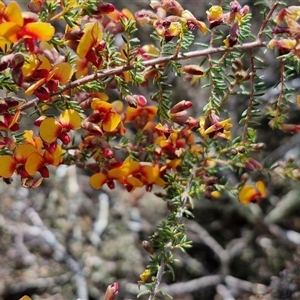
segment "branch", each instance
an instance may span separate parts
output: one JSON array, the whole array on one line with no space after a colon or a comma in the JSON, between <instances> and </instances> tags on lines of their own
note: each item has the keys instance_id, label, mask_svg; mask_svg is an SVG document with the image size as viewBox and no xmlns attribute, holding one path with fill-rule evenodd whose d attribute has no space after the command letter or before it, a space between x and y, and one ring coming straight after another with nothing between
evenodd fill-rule
<instances>
[{"instance_id":1,"label":"branch","mask_svg":"<svg viewBox=\"0 0 300 300\"><path fill-rule=\"evenodd\" d=\"M267 25L270 20L270 19L272 15L279 3L279 0L276 0L265 19L264 19L261 27L257 35L257 39L260 39L263 33L263 32Z\"/></svg>"},{"instance_id":2,"label":"branch","mask_svg":"<svg viewBox=\"0 0 300 300\"><path fill-rule=\"evenodd\" d=\"M187 293L193 292L204 288L210 286L214 286L218 285L221 281L222 280L220 275L210 275L198 278L189 281L171 284L172 285L164 286L162 288L163 292L165 292L171 295L173 295Z\"/></svg>"},{"instance_id":3,"label":"branch","mask_svg":"<svg viewBox=\"0 0 300 300\"><path fill-rule=\"evenodd\" d=\"M93 232L92 233L90 237L90 240L95 247L99 246L101 242L101 236L102 234L105 230L108 224L109 214L109 198L107 194L101 192L98 197L99 205L99 211L97 219L94 224Z\"/></svg>"},{"instance_id":4,"label":"branch","mask_svg":"<svg viewBox=\"0 0 300 300\"><path fill-rule=\"evenodd\" d=\"M200 57L220 53L230 52L234 50L241 51L262 47L264 47L268 44L257 39L256 41L243 44L244 45L238 45L228 49L223 46L214 48L209 48L202 50L193 51L184 53L175 57L172 55L148 60L144 62L144 67L154 66L158 64L161 64L173 61L185 60L197 57ZM99 73L89 75L69 83L61 88L60 91L54 93L49 96L51 97L62 94L64 92L90 82L94 81L110 76L134 69L134 65L126 65L103 71L102 69ZM22 111L32 106L40 100L38 98L34 98L24 104L21 108Z\"/></svg>"}]
</instances>

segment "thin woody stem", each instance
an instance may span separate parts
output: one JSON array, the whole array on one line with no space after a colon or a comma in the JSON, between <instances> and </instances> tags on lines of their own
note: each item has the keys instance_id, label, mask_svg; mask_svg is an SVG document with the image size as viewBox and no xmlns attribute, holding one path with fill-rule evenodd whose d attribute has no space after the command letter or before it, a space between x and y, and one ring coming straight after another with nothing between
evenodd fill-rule
<instances>
[{"instance_id":1,"label":"thin woody stem","mask_svg":"<svg viewBox=\"0 0 300 300\"><path fill-rule=\"evenodd\" d=\"M277 7L279 3L279 0L276 0L272 7L271 8L268 14L264 20L261 27L260 27L259 31L257 35L257 39L260 39L263 33L263 32L267 25L270 20L271 17L273 13Z\"/></svg>"},{"instance_id":2,"label":"thin woody stem","mask_svg":"<svg viewBox=\"0 0 300 300\"><path fill-rule=\"evenodd\" d=\"M250 52L251 70L251 91L249 97L249 102L247 110L247 115L245 119L245 123L242 138L242 142L245 143L247 139L247 130L249 126L251 119L252 110L253 106L254 96L254 87L255 81L256 71L254 63L254 57L253 50L251 49L248 51Z\"/></svg>"},{"instance_id":3,"label":"thin woody stem","mask_svg":"<svg viewBox=\"0 0 300 300\"><path fill-rule=\"evenodd\" d=\"M172 55L157 58L145 61L144 63L144 67L154 66L158 64L161 64L173 61L185 60L197 57L207 56L212 54L230 52L234 50L242 51L266 46L266 43L259 40L256 41L243 44L244 45L238 45L231 48L219 47L211 48L184 53L175 57ZM64 86L57 92L53 93L50 97L52 97L61 94L66 91L77 87L87 83L101 79L106 77L111 76L127 71L131 70L135 67L132 65L121 66L111 69L105 70L95 74L89 75L74 81ZM24 104L21 108L23 110L33 106L33 105L40 100L38 98L34 98Z\"/></svg>"}]
</instances>

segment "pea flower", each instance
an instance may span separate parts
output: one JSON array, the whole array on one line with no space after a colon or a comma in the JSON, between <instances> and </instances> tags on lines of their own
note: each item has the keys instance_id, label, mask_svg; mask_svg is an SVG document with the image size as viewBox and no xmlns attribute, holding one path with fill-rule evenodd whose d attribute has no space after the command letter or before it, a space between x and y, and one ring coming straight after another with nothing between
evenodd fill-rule
<instances>
[{"instance_id":1,"label":"pea flower","mask_svg":"<svg viewBox=\"0 0 300 300\"><path fill-rule=\"evenodd\" d=\"M231 120L230 118L220 121L220 118L217 116L213 110L211 110L206 117L201 117L199 123L200 127L199 131L201 135L202 135L204 139L221 137L222 138L230 140L231 138L231 132L227 130L232 127L232 124L230 124Z\"/></svg>"},{"instance_id":2,"label":"pea flower","mask_svg":"<svg viewBox=\"0 0 300 300\"><path fill-rule=\"evenodd\" d=\"M265 198L266 196L266 189L265 185L262 181L258 181L257 183L256 181L256 187L254 187L251 185L244 185L239 192L239 194L238 196L241 203L246 205L250 203L257 203L259 202L261 198Z\"/></svg>"},{"instance_id":3,"label":"pea flower","mask_svg":"<svg viewBox=\"0 0 300 300\"><path fill-rule=\"evenodd\" d=\"M55 31L54 27L50 24L43 22L38 22L38 17L35 13L27 12L22 12L20 8L16 2L12 1L7 7L3 2L0 2L0 48L5 49L5 44L6 46L10 43L18 42L21 38L25 39L25 44L31 51L35 50L33 40L48 41L53 37Z\"/></svg>"},{"instance_id":4,"label":"pea flower","mask_svg":"<svg viewBox=\"0 0 300 300\"><path fill-rule=\"evenodd\" d=\"M100 126L104 131L108 132L112 132L117 128L120 123L121 125L121 120L120 111L121 113L123 107L122 102L118 101L111 103L102 100L98 98L94 98L91 104L91 107L94 111L94 113L89 116L86 121L91 122Z\"/></svg>"},{"instance_id":5,"label":"pea flower","mask_svg":"<svg viewBox=\"0 0 300 300\"><path fill-rule=\"evenodd\" d=\"M4 178L9 178L15 173L21 176L23 186L31 187L35 187L41 184L41 179L33 181L33 177L36 172L40 172L43 178L49 177L49 171L45 165L46 161L43 156L38 150L37 148L30 144L22 144L15 149L13 155L4 155L0 157L0 166L1 164L0 172L0 176ZM26 182L29 181L30 185Z\"/></svg>"},{"instance_id":6,"label":"pea flower","mask_svg":"<svg viewBox=\"0 0 300 300\"><path fill-rule=\"evenodd\" d=\"M53 117L42 117L38 119L35 123L35 125L39 126L39 134L43 141L50 144L57 141L59 139L65 144L70 143L70 137L67 133L71 130L78 130L81 126L81 118L79 114L75 110L71 109L67 109L62 112L57 120Z\"/></svg>"}]
</instances>

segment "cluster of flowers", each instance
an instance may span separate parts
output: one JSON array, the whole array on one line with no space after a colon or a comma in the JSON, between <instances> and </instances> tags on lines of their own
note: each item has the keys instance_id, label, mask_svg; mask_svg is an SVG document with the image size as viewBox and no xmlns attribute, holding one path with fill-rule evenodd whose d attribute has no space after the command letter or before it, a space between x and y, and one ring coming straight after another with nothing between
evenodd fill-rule
<instances>
[{"instance_id":1,"label":"cluster of flowers","mask_svg":"<svg viewBox=\"0 0 300 300\"><path fill-rule=\"evenodd\" d=\"M35 95L39 100L39 115L34 124L38 129L38 135L28 129L24 131L22 142L16 143L14 133L19 130L22 108L25 101L9 97L0 99L0 167L0 176L8 183L14 173L20 176L24 187L38 187L43 179L49 177L48 165L57 166L62 163L72 140L71 130L81 130L82 140L74 153L74 163L84 162L84 166L96 172L90 177L90 184L98 190L106 183L112 189L116 181L121 183L130 191L138 187L146 186L147 191L154 185L165 186L165 174L170 170L174 170L180 166L182 154L186 151L199 152L204 150L194 142L196 129L204 140L221 138L231 140L231 118L223 120L212 110L198 120L190 116L187 110L193 106L192 102L183 100L170 108L168 122L156 124L157 107L147 104L147 99L141 95L127 95L123 101L118 100L110 102L107 94L103 92L84 92L73 87L72 91L66 89L59 95L60 88L65 86L74 78L78 79L109 66L107 46L104 37L106 33L114 35L124 30L123 22L129 21L152 25L159 36L167 42L174 38L183 34L184 30L193 30L197 28L204 34L207 30L206 24L196 19L190 11L184 10L176 0L151 1L152 10L141 10L134 15L126 9L118 12L113 5L100 3L91 11L91 15L80 15L80 25L67 26L63 35L64 47L75 54L75 59L71 62L71 56L61 54L49 41L54 37L55 29L50 23L57 18L49 18L49 23L39 21L39 15L43 10L44 0L32 0L29 5L30 12L22 12L16 2L11 2L8 6L0 1L0 47L5 54L0 61L0 71L11 72L13 81L28 96ZM248 6L241 7L237 1L231 1L230 12L225 13L216 5L206 12L211 28L223 23L233 26L225 45L230 48L237 43L239 21L248 13ZM130 156L122 160L117 157L114 145L108 142L110 137L122 136L126 134L126 125L132 123L138 133L143 137L137 146L130 141L126 149L136 153L135 157ZM248 184L240 190L240 200L244 203L254 202L265 195L264 185L261 181L257 186L258 190ZM60 107L61 113L57 118L49 115L48 110L53 102L64 95L79 103L76 109L68 103ZM136 49L134 58L147 60L159 55L159 51L151 44ZM187 75L201 76L206 73L197 65L187 65L182 69ZM150 67L143 70L144 84L151 78L158 76L155 67ZM62 3L64 10L73 9L80 10L75 1L69 1L67 5ZM125 71L122 75L125 81L131 81L131 74ZM151 161L143 161L148 150L152 157ZM91 162L84 161L84 156L88 151ZM125 49L123 45L119 54L121 59ZM23 49L23 53L16 53L14 49Z\"/></svg>"}]
</instances>

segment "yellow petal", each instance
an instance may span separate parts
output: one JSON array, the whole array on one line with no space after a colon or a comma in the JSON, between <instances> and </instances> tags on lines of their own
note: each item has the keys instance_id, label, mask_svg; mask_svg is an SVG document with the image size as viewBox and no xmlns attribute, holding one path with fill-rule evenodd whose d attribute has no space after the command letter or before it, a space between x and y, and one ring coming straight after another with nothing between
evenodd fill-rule
<instances>
[{"instance_id":1,"label":"yellow petal","mask_svg":"<svg viewBox=\"0 0 300 300\"><path fill-rule=\"evenodd\" d=\"M23 296L20 300L30 300L32 299L28 296L27 295Z\"/></svg>"},{"instance_id":2,"label":"yellow petal","mask_svg":"<svg viewBox=\"0 0 300 300\"><path fill-rule=\"evenodd\" d=\"M161 178L159 176L155 181L154 183L159 186L162 187L163 187L168 183Z\"/></svg>"},{"instance_id":3,"label":"yellow petal","mask_svg":"<svg viewBox=\"0 0 300 300\"><path fill-rule=\"evenodd\" d=\"M79 113L72 109L68 109L64 111L60 114L59 121L63 127L69 130L78 130L81 126L81 119Z\"/></svg>"},{"instance_id":4,"label":"yellow petal","mask_svg":"<svg viewBox=\"0 0 300 300\"><path fill-rule=\"evenodd\" d=\"M24 22L22 15L21 9L15 1L12 1L6 8L4 13L4 17L6 21L15 23L15 24L19 26L23 26Z\"/></svg>"},{"instance_id":5,"label":"yellow petal","mask_svg":"<svg viewBox=\"0 0 300 300\"><path fill-rule=\"evenodd\" d=\"M55 142L62 130L62 125L54 118L45 118L40 125L39 132L40 136L45 142L50 143Z\"/></svg>"},{"instance_id":6,"label":"yellow petal","mask_svg":"<svg viewBox=\"0 0 300 300\"><path fill-rule=\"evenodd\" d=\"M151 275L151 271L148 269L147 269L141 274L140 275L140 279L144 282L146 282L150 275Z\"/></svg>"},{"instance_id":7,"label":"yellow petal","mask_svg":"<svg viewBox=\"0 0 300 300\"><path fill-rule=\"evenodd\" d=\"M153 166L142 166L141 168L141 172L142 174L145 178L147 183L151 183L155 182L155 181L159 176L160 171L159 170L157 167Z\"/></svg>"},{"instance_id":8,"label":"yellow petal","mask_svg":"<svg viewBox=\"0 0 300 300\"><path fill-rule=\"evenodd\" d=\"M61 163L62 163L63 159L62 154L63 154L63 150L61 146L59 145L57 145L54 152L52 153L46 150L43 155L44 158L47 163L52 165L57 166Z\"/></svg>"},{"instance_id":9,"label":"yellow petal","mask_svg":"<svg viewBox=\"0 0 300 300\"><path fill-rule=\"evenodd\" d=\"M223 12L222 7L215 5L213 5L207 12L206 10L207 17L209 21L213 21L221 19L221 18L223 14Z\"/></svg>"},{"instance_id":10,"label":"yellow petal","mask_svg":"<svg viewBox=\"0 0 300 300\"><path fill-rule=\"evenodd\" d=\"M0 36L0 47L1 49L4 53L10 50L12 45L12 44L9 40L5 38Z\"/></svg>"},{"instance_id":11,"label":"yellow petal","mask_svg":"<svg viewBox=\"0 0 300 300\"><path fill-rule=\"evenodd\" d=\"M249 185L246 185L242 187L239 193L239 201L244 204L249 204L251 202L251 198L256 194L255 188Z\"/></svg>"},{"instance_id":12,"label":"yellow petal","mask_svg":"<svg viewBox=\"0 0 300 300\"><path fill-rule=\"evenodd\" d=\"M96 189L101 189L104 184L108 181L108 178L106 174L101 173L97 173L91 176L89 181L91 186Z\"/></svg>"},{"instance_id":13,"label":"yellow petal","mask_svg":"<svg viewBox=\"0 0 300 300\"><path fill-rule=\"evenodd\" d=\"M15 170L17 165L16 161L13 156L8 155L4 155L0 157L0 176L4 178L8 178L11 177Z\"/></svg>"},{"instance_id":14,"label":"yellow petal","mask_svg":"<svg viewBox=\"0 0 300 300\"><path fill-rule=\"evenodd\" d=\"M86 59L85 58L81 59L78 57L76 59L76 79L78 79L82 76L84 76L88 75L89 71L88 64L89 66L89 61Z\"/></svg>"},{"instance_id":15,"label":"yellow petal","mask_svg":"<svg viewBox=\"0 0 300 300\"><path fill-rule=\"evenodd\" d=\"M107 114L104 120L103 121L102 126L103 130L107 132L111 132L115 130L121 121L121 119L120 115L113 111L112 111L108 113Z\"/></svg>"},{"instance_id":16,"label":"yellow petal","mask_svg":"<svg viewBox=\"0 0 300 300\"><path fill-rule=\"evenodd\" d=\"M300 106L300 95L298 95L297 98L297 105Z\"/></svg>"},{"instance_id":17,"label":"yellow petal","mask_svg":"<svg viewBox=\"0 0 300 300\"><path fill-rule=\"evenodd\" d=\"M0 35L11 42L17 42L18 40L18 35L16 35L20 32L21 28L20 26L15 23L11 22L8 22L0 24Z\"/></svg>"},{"instance_id":18,"label":"yellow petal","mask_svg":"<svg viewBox=\"0 0 300 300\"><path fill-rule=\"evenodd\" d=\"M84 32L85 32L81 38L78 46L76 52L80 59L84 58L91 49L93 47L98 45L102 39L103 35L102 29L100 27L97 21L96 23L89 23L85 25Z\"/></svg>"},{"instance_id":19,"label":"yellow petal","mask_svg":"<svg viewBox=\"0 0 300 300\"><path fill-rule=\"evenodd\" d=\"M31 130L24 130L24 132L23 136L26 142L36 147L37 151L40 152L42 148L42 142L40 138L38 137L34 137L33 135L33 131Z\"/></svg>"},{"instance_id":20,"label":"yellow petal","mask_svg":"<svg viewBox=\"0 0 300 300\"><path fill-rule=\"evenodd\" d=\"M126 183L133 187L142 187L144 185L143 182L142 182L138 179L136 177L130 176L126 178Z\"/></svg>"},{"instance_id":21,"label":"yellow petal","mask_svg":"<svg viewBox=\"0 0 300 300\"><path fill-rule=\"evenodd\" d=\"M46 78L43 78L39 80L30 86L25 92L25 94L29 96L33 94L34 92L46 82Z\"/></svg>"},{"instance_id":22,"label":"yellow petal","mask_svg":"<svg viewBox=\"0 0 300 300\"><path fill-rule=\"evenodd\" d=\"M30 155L35 152L37 152L37 148L30 144L24 144L17 147L14 153L14 156L17 162L20 163L24 164L27 160Z\"/></svg>"},{"instance_id":23,"label":"yellow petal","mask_svg":"<svg viewBox=\"0 0 300 300\"><path fill-rule=\"evenodd\" d=\"M21 36L25 38L30 38L37 39L41 41L49 41L53 36L55 32L55 28L50 24L41 22L33 22L25 25L22 29L20 33Z\"/></svg>"},{"instance_id":24,"label":"yellow petal","mask_svg":"<svg viewBox=\"0 0 300 300\"><path fill-rule=\"evenodd\" d=\"M92 100L91 107L93 110L97 110L103 112L107 112L113 107L112 104L101 100L101 99L96 98Z\"/></svg>"},{"instance_id":25,"label":"yellow petal","mask_svg":"<svg viewBox=\"0 0 300 300\"><path fill-rule=\"evenodd\" d=\"M70 80L73 74L73 70L72 66L68 63L67 62L64 62L57 64L51 72L50 71L49 78L57 79L63 85L67 84Z\"/></svg>"},{"instance_id":26,"label":"yellow petal","mask_svg":"<svg viewBox=\"0 0 300 300\"><path fill-rule=\"evenodd\" d=\"M124 105L122 101L118 100L115 101L114 102L113 100L112 105L117 113L120 114L124 111L123 110Z\"/></svg>"},{"instance_id":27,"label":"yellow petal","mask_svg":"<svg viewBox=\"0 0 300 300\"><path fill-rule=\"evenodd\" d=\"M37 152L33 152L28 158L25 164L25 169L28 174L32 176L45 164L45 160L41 154Z\"/></svg>"},{"instance_id":28,"label":"yellow petal","mask_svg":"<svg viewBox=\"0 0 300 300\"><path fill-rule=\"evenodd\" d=\"M127 158L119 169L123 174L125 176L129 176L127 175L133 174L139 171L140 169L140 163L137 161L133 161L128 159L130 158Z\"/></svg>"},{"instance_id":29,"label":"yellow petal","mask_svg":"<svg viewBox=\"0 0 300 300\"><path fill-rule=\"evenodd\" d=\"M262 181L258 181L256 184L256 186L261 195L262 198L265 198L266 196L266 189L265 185Z\"/></svg>"}]
</instances>

